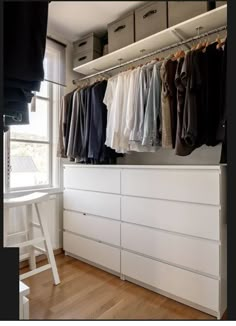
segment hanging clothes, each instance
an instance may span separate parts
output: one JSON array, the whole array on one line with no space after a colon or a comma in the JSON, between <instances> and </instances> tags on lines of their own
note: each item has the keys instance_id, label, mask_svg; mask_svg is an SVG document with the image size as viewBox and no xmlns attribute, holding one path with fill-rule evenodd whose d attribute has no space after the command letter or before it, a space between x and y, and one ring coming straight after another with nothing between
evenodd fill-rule
<instances>
[{"instance_id":1,"label":"hanging clothes","mask_svg":"<svg viewBox=\"0 0 236 326\"><path fill-rule=\"evenodd\" d=\"M217 139L218 141L222 141L222 148L220 162L221 164L226 163L227 163L227 100L226 102L227 94L227 40L226 38L224 48L224 52L222 62L221 77L222 75L221 82L221 86L220 107L220 118L218 127L217 132Z\"/></svg>"},{"instance_id":2,"label":"hanging clothes","mask_svg":"<svg viewBox=\"0 0 236 326\"><path fill-rule=\"evenodd\" d=\"M178 62L175 77L175 83L177 91L177 127L176 134L175 153L176 155L185 156L190 154L191 150L187 145L182 137L183 118L186 89L185 85L181 77L181 75L183 64L185 59L183 57L178 60Z\"/></svg>"},{"instance_id":3,"label":"hanging clothes","mask_svg":"<svg viewBox=\"0 0 236 326\"><path fill-rule=\"evenodd\" d=\"M206 98L207 104L206 106L207 110L207 126L208 124L207 134L206 145L211 146L216 146L219 142L217 139L217 130L220 122L221 102L220 96L221 96L222 81L221 80L222 72L223 48L218 49L216 48L217 42L211 44L206 48L207 68L207 94Z\"/></svg>"},{"instance_id":4,"label":"hanging clothes","mask_svg":"<svg viewBox=\"0 0 236 326\"><path fill-rule=\"evenodd\" d=\"M116 162L116 159L119 155L113 150L105 146L107 119L107 109L103 101L107 85L107 81L95 82L94 84L83 88L79 88L63 97L61 104L60 121L59 134L57 155L60 157L67 157L72 161L78 163L107 164Z\"/></svg>"},{"instance_id":5,"label":"hanging clothes","mask_svg":"<svg viewBox=\"0 0 236 326\"><path fill-rule=\"evenodd\" d=\"M77 90L72 94L68 94L68 100L73 97L71 110L69 104L67 111L62 108L62 112L69 112L61 121L70 119L68 137L67 156L81 163L103 163L122 154L132 151L141 152L155 152L162 148L174 149L176 155L185 156L189 155L197 148L203 145L214 146L223 141L225 143L226 112L225 107L225 92L222 86L226 79L226 65L227 43L224 48L216 48L215 42L204 49L200 47L189 51L179 58L169 54L162 62L154 60L142 66L124 71L108 79L108 81L97 82L90 86Z\"/></svg>"},{"instance_id":6,"label":"hanging clothes","mask_svg":"<svg viewBox=\"0 0 236 326\"><path fill-rule=\"evenodd\" d=\"M58 157L67 157L66 153L67 153L68 142L69 132L69 125L71 116L72 106L72 102L74 91L69 93L64 96L62 96L60 106L60 113L59 132L57 154Z\"/></svg>"},{"instance_id":7,"label":"hanging clothes","mask_svg":"<svg viewBox=\"0 0 236 326\"><path fill-rule=\"evenodd\" d=\"M154 65L152 71L152 75L150 83L147 97L147 101L145 109L144 126L144 130L143 134L142 145L153 146L161 145L161 100L160 96L161 92L160 63Z\"/></svg>"},{"instance_id":8,"label":"hanging clothes","mask_svg":"<svg viewBox=\"0 0 236 326\"><path fill-rule=\"evenodd\" d=\"M171 113L170 100L169 95L170 95L169 91L168 78L167 73L168 75L168 70L167 66L170 59L170 57L167 57L163 62L160 70L160 74L162 81L161 99L162 115L162 121L161 126L162 124L162 147L165 148L171 148L173 147L172 142L172 138L171 117Z\"/></svg>"}]
</instances>

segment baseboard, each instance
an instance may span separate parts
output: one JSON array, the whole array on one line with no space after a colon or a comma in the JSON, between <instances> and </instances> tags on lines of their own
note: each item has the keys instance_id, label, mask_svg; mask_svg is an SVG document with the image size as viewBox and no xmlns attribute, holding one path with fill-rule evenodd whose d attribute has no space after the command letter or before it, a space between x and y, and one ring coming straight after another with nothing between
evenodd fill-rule
<instances>
[{"instance_id":1,"label":"baseboard","mask_svg":"<svg viewBox=\"0 0 236 326\"><path fill-rule=\"evenodd\" d=\"M27 258L26 260L20 262L19 264L19 268L21 269L29 266L29 262ZM37 263L46 259L46 255L42 254L41 254L37 256L36 257L36 263ZM55 256L60 254L64 252L65 251L61 248L53 250Z\"/></svg>"}]
</instances>

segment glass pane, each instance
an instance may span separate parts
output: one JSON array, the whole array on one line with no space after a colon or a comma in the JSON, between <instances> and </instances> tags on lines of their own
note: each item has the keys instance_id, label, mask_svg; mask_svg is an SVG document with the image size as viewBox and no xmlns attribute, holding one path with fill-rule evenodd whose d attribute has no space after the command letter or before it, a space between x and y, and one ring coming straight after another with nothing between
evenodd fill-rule
<instances>
[{"instance_id":1,"label":"glass pane","mask_svg":"<svg viewBox=\"0 0 236 326\"><path fill-rule=\"evenodd\" d=\"M49 97L49 83L45 81L43 81L42 83L41 81L40 91L36 93L36 95L47 98Z\"/></svg>"},{"instance_id":2,"label":"glass pane","mask_svg":"<svg viewBox=\"0 0 236 326\"><path fill-rule=\"evenodd\" d=\"M49 185L49 144L36 144L19 142L11 141L10 152L10 187L13 188L44 185Z\"/></svg>"},{"instance_id":3,"label":"glass pane","mask_svg":"<svg viewBox=\"0 0 236 326\"><path fill-rule=\"evenodd\" d=\"M34 140L44 141L48 141L49 140L48 129L48 116L49 112L48 105L49 104L47 100L44 100L36 99L36 112L31 112L31 108L29 105L29 116L30 124L26 125L11 126L10 128L11 134L11 139Z\"/></svg>"}]
</instances>

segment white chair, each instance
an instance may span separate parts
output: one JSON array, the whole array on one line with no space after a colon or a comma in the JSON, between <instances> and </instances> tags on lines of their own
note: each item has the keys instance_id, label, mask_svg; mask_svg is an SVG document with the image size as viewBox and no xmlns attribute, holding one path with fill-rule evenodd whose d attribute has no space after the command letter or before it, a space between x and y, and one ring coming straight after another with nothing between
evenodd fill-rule
<instances>
[{"instance_id":1,"label":"white chair","mask_svg":"<svg viewBox=\"0 0 236 326\"><path fill-rule=\"evenodd\" d=\"M20 260L24 258L28 258L29 260L30 271L20 275L20 280L22 280L36 274L51 268L55 285L59 284L60 282L54 255L50 239L46 218L44 214L40 214L38 204L44 201L49 199L49 194L45 193L36 192L32 193L32 194L15 198L4 199L4 247L8 247L8 238L9 236L13 237L19 235L19 233L14 233L9 235L9 209L22 206L26 206L26 214L25 218L26 222L26 230L23 232L26 236L26 241L21 242L13 245L10 247L17 247L21 248L26 247L28 252L27 254L20 255ZM48 260L48 264L41 267L36 268L35 249L47 255ZM42 236L34 238L33 227L39 228L42 232ZM39 223L34 223L32 217L32 213L33 205L35 208ZM45 249L35 246L38 244L44 242Z\"/></svg>"},{"instance_id":2,"label":"white chair","mask_svg":"<svg viewBox=\"0 0 236 326\"><path fill-rule=\"evenodd\" d=\"M29 318L29 299L25 296L29 295L30 291L30 288L22 282L20 280L19 285L19 319L22 320L28 320Z\"/></svg>"}]
</instances>

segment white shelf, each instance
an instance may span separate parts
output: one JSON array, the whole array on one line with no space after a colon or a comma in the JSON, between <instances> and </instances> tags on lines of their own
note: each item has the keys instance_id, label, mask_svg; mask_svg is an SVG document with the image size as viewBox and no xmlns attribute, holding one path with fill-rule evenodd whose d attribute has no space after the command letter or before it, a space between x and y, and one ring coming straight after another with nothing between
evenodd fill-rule
<instances>
[{"instance_id":1,"label":"white shelf","mask_svg":"<svg viewBox=\"0 0 236 326\"><path fill-rule=\"evenodd\" d=\"M82 65L75 68L73 70L81 74L88 75L110 68L124 62L137 58L154 51L173 44L179 41L179 40L173 32L175 30L186 39L196 36L197 32L196 28L200 26L202 27L200 31L201 34L220 27L227 24L227 5L225 5L195 17L159 32L137 42L131 44L125 47ZM145 49L145 52L141 51Z\"/></svg>"}]
</instances>

